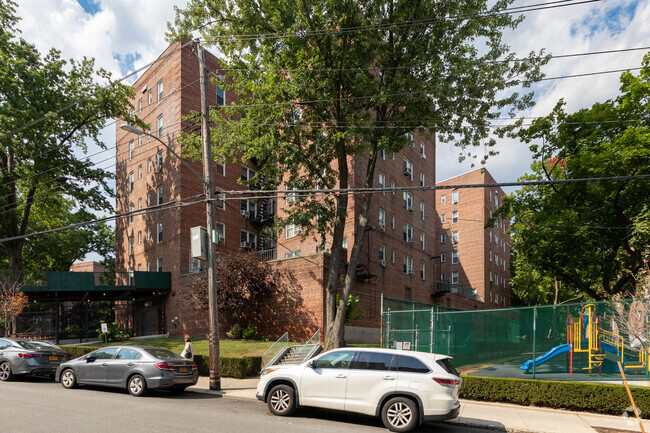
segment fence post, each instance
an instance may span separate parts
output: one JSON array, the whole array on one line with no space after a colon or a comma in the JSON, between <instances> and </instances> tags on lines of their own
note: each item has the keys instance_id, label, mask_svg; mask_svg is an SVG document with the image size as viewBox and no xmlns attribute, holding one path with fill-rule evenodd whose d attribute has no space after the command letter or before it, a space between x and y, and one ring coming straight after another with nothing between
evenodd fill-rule
<instances>
[{"instance_id":1,"label":"fence post","mask_svg":"<svg viewBox=\"0 0 650 433\"><path fill-rule=\"evenodd\" d=\"M433 348L434 342L434 307L431 308L430 319L430 353L434 352Z\"/></svg>"},{"instance_id":2,"label":"fence post","mask_svg":"<svg viewBox=\"0 0 650 433\"><path fill-rule=\"evenodd\" d=\"M533 356L532 364L533 362L532 369L533 379L535 379L536 373L536 324L537 310L537 306L534 306L533 313L533 341L532 358Z\"/></svg>"},{"instance_id":3,"label":"fence post","mask_svg":"<svg viewBox=\"0 0 650 433\"><path fill-rule=\"evenodd\" d=\"M386 338L386 342L387 348L390 348L390 340L391 312L390 307L387 312L387 319Z\"/></svg>"},{"instance_id":4,"label":"fence post","mask_svg":"<svg viewBox=\"0 0 650 433\"><path fill-rule=\"evenodd\" d=\"M380 326L380 347L384 349L384 318L383 301L384 301L383 297L383 293L381 293L380 296L380 309L381 313Z\"/></svg>"},{"instance_id":5,"label":"fence post","mask_svg":"<svg viewBox=\"0 0 650 433\"><path fill-rule=\"evenodd\" d=\"M418 349L419 331L417 326L416 325L415 332L415 343L414 341L415 351L419 350Z\"/></svg>"}]
</instances>

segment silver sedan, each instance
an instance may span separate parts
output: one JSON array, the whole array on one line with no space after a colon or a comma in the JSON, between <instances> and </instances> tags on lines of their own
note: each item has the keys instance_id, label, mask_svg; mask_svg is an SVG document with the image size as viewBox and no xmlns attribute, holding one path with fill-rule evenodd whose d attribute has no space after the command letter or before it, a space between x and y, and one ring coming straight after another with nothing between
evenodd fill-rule
<instances>
[{"instance_id":1,"label":"silver sedan","mask_svg":"<svg viewBox=\"0 0 650 433\"><path fill-rule=\"evenodd\" d=\"M61 364L56 372L56 381L61 382L62 386L68 389L87 384L125 388L134 396L142 396L150 389L164 389L176 392L182 392L185 388L196 384L198 379L198 371L195 363L167 349L147 346L112 346L95 351L73 360Z\"/></svg>"},{"instance_id":2,"label":"silver sedan","mask_svg":"<svg viewBox=\"0 0 650 433\"><path fill-rule=\"evenodd\" d=\"M11 380L17 375L33 375L54 376L56 370L63 361L71 359L71 357L68 353L51 343L45 341L22 339L4 338L0 338L0 381L6 381Z\"/></svg>"}]
</instances>

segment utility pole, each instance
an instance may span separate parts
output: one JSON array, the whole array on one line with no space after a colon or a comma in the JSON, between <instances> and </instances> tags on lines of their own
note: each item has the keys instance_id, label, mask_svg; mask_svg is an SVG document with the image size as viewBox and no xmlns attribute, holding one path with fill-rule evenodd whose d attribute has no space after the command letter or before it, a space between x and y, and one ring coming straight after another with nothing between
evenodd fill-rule
<instances>
[{"instance_id":1,"label":"utility pole","mask_svg":"<svg viewBox=\"0 0 650 433\"><path fill-rule=\"evenodd\" d=\"M210 390L221 390L219 326L218 319L218 303L216 281L215 245L212 241L212 235L214 227L214 209L215 193L212 166L211 140L210 133L208 99L208 81L205 52L202 46L196 41L197 54L199 61L201 94L202 144L203 167L205 180L206 206L206 212L207 220L206 227L209 238L208 246L208 277L209 311L210 330L209 341L210 370L209 385Z\"/></svg>"}]
</instances>

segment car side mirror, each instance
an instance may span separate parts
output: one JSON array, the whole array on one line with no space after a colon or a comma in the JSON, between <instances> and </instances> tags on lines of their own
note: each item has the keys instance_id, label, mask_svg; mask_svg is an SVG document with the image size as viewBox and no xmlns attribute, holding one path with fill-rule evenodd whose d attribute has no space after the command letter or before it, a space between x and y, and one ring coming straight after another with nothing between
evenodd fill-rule
<instances>
[{"instance_id":1,"label":"car side mirror","mask_svg":"<svg viewBox=\"0 0 650 433\"><path fill-rule=\"evenodd\" d=\"M96 359L96 357L92 356L90 356L86 358L86 362L89 363L94 362Z\"/></svg>"},{"instance_id":2,"label":"car side mirror","mask_svg":"<svg viewBox=\"0 0 650 433\"><path fill-rule=\"evenodd\" d=\"M314 368L314 362L313 360L309 360L307 364L308 367L310 368Z\"/></svg>"}]
</instances>

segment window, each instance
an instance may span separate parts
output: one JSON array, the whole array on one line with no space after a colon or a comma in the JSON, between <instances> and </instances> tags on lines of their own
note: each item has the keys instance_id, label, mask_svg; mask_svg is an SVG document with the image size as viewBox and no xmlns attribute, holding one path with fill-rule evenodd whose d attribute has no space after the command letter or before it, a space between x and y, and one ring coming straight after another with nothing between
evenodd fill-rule
<instances>
[{"instance_id":1,"label":"window","mask_svg":"<svg viewBox=\"0 0 650 433\"><path fill-rule=\"evenodd\" d=\"M404 260L404 273L408 275L414 274L413 273L413 258L405 255Z\"/></svg>"},{"instance_id":2,"label":"window","mask_svg":"<svg viewBox=\"0 0 650 433\"><path fill-rule=\"evenodd\" d=\"M149 158L148 161L148 172L151 172L153 167L153 162L151 158Z\"/></svg>"},{"instance_id":3,"label":"window","mask_svg":"<svg viewBox=\"0 0 650 433\"><path fill-rule=\"evenodd\" d=\"M378 153L379 157L381 160L385 160L386 158L386 153L384 149L379 149Z\"/></svg>"},{"instance_id":4,"label":"window","mask_svg":"<svg viewBox=\"0 0 650 433\"><path fill-rule=\"evenodd\" d=\"M404 298L408 300L411 300L412 298L412 288L408 287L405 288L405 293Z\"/></svg>"},{"instance_id":5,"label":"window","mask_svg":"<svg viewBox=\"0 0 650 433\"><path fill-rule=\"evenodd\" d=\"M425 175L422 171L420 174L420 186L423 187L425 186Z\"/></svg>"},{"instance_id":6,"label":"window","mask_svg":"<svg viewBox=\"0 0 650 433\"><path fill-rule=\"evenodd\" d=\"M163 151L159 149L156 155L156 167L158 172L160 172L162 171L163 161Z\"/></svg>"},{"instance_id":7,"label":"window","mask_svg":"<svg viewBox=\"0 0 650 433\"><path fill-rule=\"evenodd\" d=\"M459 197L459 192L457 191L452 191L452 204L458 204L459 200L458 195Z\"/></svg>"},{"instance_id":8,"label":"window","mask_svg":"<svg viewBox=\"0 0 650 433\"><path fill-rule=\"evenodd\" d=\"M241 230L240 232L240 236L241 248L256 248L256 234L250 232L245 230Z\"/></svg>"},{"instance_id":9,"label":"window","mask_svg":"<svg viewBox=\"0 0 650 433\"><path fill-rule=\"evenodd\" d=\"M225 194L217 190L217 193L215 194L216 204L216 208L220 210L226 210Z\"/></svg>"},{"instance_id":10,"label":"window","mask_svg":"<svg viewBox=\"0 0 650 433\"><path fill-rule=\"evenodd\" d=\"M342 244L342 248L347 249L348 247L348 239L346 235L343 239Z\"/></svg>"},{"instance_id":11,"label":"window","mask_svg":"<svg viewBox=\"0 0 650 433\"><path fill-rule=\"evenodd\" d=\"M151 88L148 92L148 104L150 105L152 102L152 92Z\"/></svg>"},{"instance_id":12,"label":"window","mask_svg":"<svg viewBox=\"0 0 650 433\"><path fill-rule=\"evenodd\" d=\"M138 168L138 179L141 179L142 177L142 165L139 165Z\"/></svg>"},{"instance_id":13,"label":"window","mask_svg":"<svg viewBox=\"0 0 650 433\"><path fill-rule=\"evenodd\" d=\"M499 265L499 257L496 253L494 256L494 261L496 266L498 267Z\"/></svg>"},{"instance_id":14,"label":"window","mask_svg":"<svg viewBox=\"0 0 650 433\"><path fill-rule=\"evenodd\" d=\"M241 169L241 173L240 178L242 182L248 182L252 180L252 179L255 175L255 171L251 169L248 167L242 166Z\"/></svg>"},{"instance_id":15,"label":"window","mask_svg":"<svg viewBox=\"0 0 650 433\"><path fill-rule=\"evenodd\" d=\"M163 82L161 79L157 84L157 100L160 101L163 99Z\"/></svg>"},{"instance_id":16,"label":"window","mask_svg":"<svg viewBox=\"0 0 650 433\"><path fill-rule=\"evenodd\" d=\"M130 140L129 143L129 160L132 160L134 156L134 140Z\"/></svg>"},{"instance_id":17,"label":"window","mask_svg":"<svg viewBox=\"0 0 650 433\"><path fill-rule=\"evenodd\" d=\"M441 253L440 258L441 263L445 263L446 261L446 254L442 254Z\"/></svg>"},{"instance_id":18,"label":"window","mask_svg":"<svg viewBox=\"0 0 650 433\"><path fill-rule=\"evenodd\" d=\"M221 163L217 162L216 165L216 174L218 175L225 176L225 163Z\"/></svg>"},{"instance_id":19,"label":"window","mask_svg":"<svg viewBox=\"0 0 650 433\"><path fill-rule=\"evenodd\" d=\"M162 222L158 222L157 227L157 243L158 243L162 242L163 238L163 224Z\"/></svg>"},{"instance_id":20,"label":"window","mask_svg":"<svg viewBox=\"0 0 650 433\"><path fill-rule=\"evenodd\" d=\"M440 279L441 281L445 281L446 279L446 274L442 273L440 275Z\"/></svg>"},{"instance_id":21,"label":"window","mask_svg":"<svg viewBox=\"0 0 650 433\"><path fill-rule=\"evenodd\" d=\"M135 110L132 107L129 111L129 115L130 117L134 117Z\"/></svg>"},{"instance_id":22,"label":"window","mask_svg":"<svg viewBox=\"0 0 650 433\"><path fill-rule=\"evenodd\" d=\"M492 233L493 232L489 231L489 242L492 242L493 240Z\"/></svg>"},{"instance_id":23,"label":"window","mask_svg":"<svg viewBox=\"0 0 650 433\"><path fill-rule=\"evenodd\" d=\"M225 91L218 86L216 88L216 104L219 105L225 105Z\"/></svg>"},{"instance_id":24,"label":"window","mask_svg":"<svg viewBox=\"0 0 650 433\"><path fill-rule=\"evenodd\" d=\"M150 242L151 238L151 228L148 227L147 230L147 240L149 240Z\"/></svg>"},{"instance_id":25,"label":"window","mask_svg":"<svg viewBox=\"0 0 650 433\"><path fill-rule=\"evenodd\" d=\"M459 240L459 235L458 231L453 231L451 241L452 239L452 244L457 244Z\"/></svg>"},{"instance_id":26,"label":"window","mask_svg":"<svg viewBox=\"0 0 650 433\"><path fill-rule=\"evenodd\" d=\"M380 172L378 174L378 180L379 188L385 188L386 184L385 180L385 176L384 173ZM382 191L382 195L386 195L386 191Z\"/></svg>"},{"instance_id":27,"label":"window","mask_svg":"<svg viewBox=\"0 0 650 433\"><path fill-rule=\"evenodd\" d=\"M444 195L441 195L440 200L441 198L441 204L445 204L446 202L446 194L442 194Z\"/></svg>"},{"instance_id":28,"label":"window","mask_svg":"<svg viewBox=\"0 0 650 433\"><path fill-rule=\"evenodd\" d=\"M158 205L162 205L163 203L163 186L159 186L157 190L157 203Z\"/></svg>"},{"instance_id":29,"label":"window","mask_svg":"<svg viewBox=\"0 0 650 433\"><path fill-rule=\"evenodd\" d=\"M454 284L458 284L459 282L459 272L457 271L453 271L452 274L451 283Z\"/></svg>"},{"instance_id":30,"label":"window","mask_svg":"<svg viewBox=\"0 0 650 433\"><path fill-rule=\"evenodd\" d=\"M163 117L161 114L157 119L157 129L158 137L162 137L163 135Z\"/></svg>"},{"instance_id":31,"label":"window","mask_svg":"<svg viewBox=\"0 0 650 433\"><path fill-rule=\"evenodd\" d=\"M131 203L130 203L128 208L129 210L128 220L128 224L132 224L133 222L133 213L135 209L134 210L134 205Z\"/></svg>"},{"instance_id":32,"label":"window","mask_svg":"<svg viewBox=\"0 0 650 433\"><path fill-rule=\"evenodd\" d=\"M404 224L404 235L403 237L405 242L413 242L413 227L409 224Z\"/></svg>"},{"instance_id":33,"label":"window","mask_svg":"<svg viewBox=\"0 0 650 433\"><path fill-rule=\"evenodd\" d=\"M404 191L403 194L403 205L405 209L409 210L413 210L413 196L411 192Z\"/></svg>"},{"instance_id":34,"label":"window","mask_svg":"<svg viewBox=\"0 0 650 433\"><path fill-rule=\"evenodd\" d=\"M457 264L459 263L458 252L452 252L452 264Z\"/></svg>"},{"instance_id":35,"label":"window","mask_svg":"<svg viewBox=\"0 0 650 433\"><path fill-rule=\"evenodd\" d=\"M103 359L110 360L116 352L118 348L106 348L108 349L97 350L99 351L92 352L92 356L96 358L97 359Z\"/></svg>"},{"instance_id":36,"label":"window","mask_svg":"<svg viewBox=\"0 0 650 433\"><path fill-rule=\"evenodd\" d=\"M378 214L379 223L379 227L381 230L385 230L386 224L385 218L386 218L385 214L385 210L384 210L380 208Z\"/></svg>"},{"instance_id":37,"label":"window","mask_svg":"<svg viewBox=\"0 0 650 433\"><path fill-rule=\"evenodd\" d=\"M141 147L142 145L142 135L138 135L138 147Z\"/></svg>"},{"instance_id":38,"label":"window","mask_svg":"<svg viewBox=\"0 0 650 433\"><path fill-rule=\"evenodd\" d=\"M420 157L424 159L426 159L425 146L425 144L422 140L420 143Z\"/></svg>"},{"instance_id":39,"label":"window","mask_svg":"<svg viewBox=\"0 0 650 433\"><path fill-rule=\"evenodd\" d=\"M330 352L312 361L312 369L348 369L357 351L351 350L340 351Z\"/></svg>"},{"instance_id":40,"label":"window","mask_svg":"<svg viewBox=\"0 0 650 433\"><path fill-rule=\"evenodd\" d=\"M391 187L392 193L394 196L395 192L395 182L393 181L391 181L391 185L390 185Z\"/></svg>"},{"instance_id":41,"label":"window","mask_svg":"<svg viewBox=\"0 0 650 433\"><path fill-rule=\"evenodd\" d=\"M494 196L494 203L496 207L499 207L499 203L498 192L495 191Z\"/></svg>"},{"instance_id":42,"label":"window","mask_svg":"<svg viewBox=\"0 0 650 433\"><path fill-rule=\"evenodd\" d=\"M147 196L147 207L150 207L152 202L152 197L151 193L148 193Z\"/></svg>"},{"instance_id":43,"label":"window","mask_svg":"<svg viewBox=\"0 0 650 433\"><path fill-rule=\"evenodd\" d=\"M493 259L492 256L492 251L489 251L489 260L491 263Z\"/></svg>"},{"instance_id":44,"label":"window","mask_svg":"<svg viewBox=\"0 0 650 433\"><path fill-rule=\"evenodd\" d=\"M131 172L129 174L128 188L129 192L132 192L134 188L134 174L135 173Z\"/></svg>"},{"instance_id":45,"label":"window","mask_svg":"<svg viewBox=\"0 0 650 433\"><path fill-rule=\"evenodd\" d=\"M452 224L454 224L458 223L459 219L459 211L453 211L452 214Z\"/></svg>"},{"instance_id":46,"label":"window","mask_svg":"<svg viewBox=\"0 0 650 433\"><path fill-rule=\"evenodd\" d=\"M425 248L425 234L423 233L420 234L420 240L421 248L424 252Z\"/></svg>"},{"instance_id":47,"label":"window","mask_svg":"<svg viewBox=\"0 0 650 433\"><path fill-rule=\"evenodd\" d=\"M142 99L139 99L138 108L138 112L141 112L142 111L143 103Z\"/></svg>"},{"instance_id":48,"label":"window","mask_svg":"<svg viewBox=\"0 0 650 433\"><path fill-rule=\"evenodd\" d=\"M396 226L395 220L395 216L393 214L391 217L391 228L394 230Z\"/></svg>"},{"instance_id":49,"label":"window","mask_svg":"<svg viewBox=\"0 0 650 433\"><path fill-rule=\"evenodd\" d=\"M146 264L147 266L147 272L151 272L151 262L149 261L148 260Z\"/></svg>"},{"instance_id":50,"label":"window","mask_svg":"<svg viewBox=\"0 0 650 433\"><path fill-rule=\"evenodd\" d=\"M140 231L138 231L138 245L141 245L142 243L142 232Z\"/></svg>"},{"instance_id":51,"label":"window","mask_svg":"<svg viewBox=\"0 0 650 433\"><path fill-rule=\"evenodd\" d=\"M426 203L422 202L420 204L420 210L421 218L424 222L425 218L425 204Z\"/></svg>"},{"instance_id":52,"label":"window","mask_svg":"<svg viewBox=\"0 0 650 433\"><path fill-rule=\"evenodd\" d=\"M285 253L284 258L287 259L301 256L301 251L302 250L299 249L295 250L289 251Z\"/></svg>"},{"instance_id":53,"label":"window","mask_svg":"<svg viewBox=\"0 0 650 433\"><path fill-rule=\"evenodd\" d=\"M405 136L408 141L408 145L412 148L414 147L414 137L412 133L404 133Z\"/></svg>"},{"instance_id":54,"label":"window","mask_svg":"<svg viewBox=\"0 0 650 433\"><path fill-rule=\"evenodd\" d=\"M381 265L382 263L382 266L385 266L386 257L385 250L385 246L381 245L383 246L379 246L379 256L378 258Z\"/></svg>"},{"instance_id":55,"label":"window","mask_svg":"<svg viewBox=\"0 0 650 433\"><path fill-rule=\"evenodd\" d=\"M400 372L421 373L425 374L430 372L430 370L427 366L417 359L411 356L398 355L398 371Z\"/></svg>"},{"instance_id":56,"label":"window","mask_svg":"<svg viewBox=\"0 0 650 433\"><path fill-rule=\"evenodd\" d=\"M425 263L421 263L420 270L420 276L421 280L425 280Z\"/></svg>"},{"instance_id":57,"label":"window","mask_svg":"<svg viewBox=\"0 0 650 433\"><path fill-rule=\"evenodd\" d=\"M137 351L133 349L123 348L122 348L116 357L116 359L136 360L140 359L142 355Z\"/></svg>"},{"instance_id":58,"label":"window","mask_svg":"<svg viewBox=\"0 0 650 433\"><path fill-rule=\"evenodd\" d=\"M254 201L247 199L244 199L240 200L240 211L243 217L244 216L250 216L251 213L255 213L256 209L256 205Z\"/></svg>"},{"instance_id":59,"label":"window","mask_svg":"<svg viewBox=\"0 0 650 433\"><path fill-rule=\"evenodd\" d=\"M385 353L365 352L361 351L356 360L352 364L351 368L354 369L368 370L383 371L396 371L397 363L396 355Z\"/></svg>"},{"instance_id":60,"label":"window","mask_svg":"<svg viewBox=\"0 0 650 433\"><path fill-rule=\"evenodd\" d=\"M285 238L288 239L292 238L296 236L300 233L301 228L299 225L291 224L290 224L285 226Z\"/></svg>"},{"instance_id":61,"label":"window","mask_svg":"<svg viewBox=\"0 0 650 433\"><path fill-rule=\"evenodd\" d=\"M446 221L446 214L441 214L440 221L441 219L441 223L445 223Z\"/></svg>"},{"instance_id":62,"label":"window","mask_svg":"<svg viewBox=\"0 0 650 433\"><path fill-rule=\"evenodd\" d=\"M156 267L157 265L157 272L162 272L163 270L163 262L162 257L158 257L157 260Z\"/></svg>"},{"instance_id":63,"label":"window","mask_svg":"<svg viewBox=\"0 0 650 433\"><path fill-rule=\"evenodd\" d=\"M495 238L495 243L498 247L499 243L499 238L498 234L495 233L494 240Z\"/></svg>"},{"instance_id":64,"label":"window","mask_svg":"<svg viewBox=\"0 0 650 433\"><path fill-rule=\"evenodd\" d=\"M446 234L442 233L440 239L440 243L442 244L446 243Z\"/></svg>"},{"instance_id":65,"label":"window","mask_svg":"<svg viewBox=\"0 0 650 433\"><path fill-rule=\"evenodd\" d=\"M297 193L286 193L285 196L285 202L287 203L291 203L296 201L297 199ZM291 188L287 189L289 191L299 189L296 187Z\"/></svg>"},{"instance_id":66,"label":"window","mask_svg":"<svg viewBox=\"0 0 650 433\"><path fill-rule=\"evenodd\" d=\"M129 236L128 239L128 253L129 255L133 255L134 253L134 240L133 236Z\"/></svg>"},{"instance_id":67,"label":"window","mask_svg":"<svg viewBox=\"0 0 650 433\"><path fill-rule=\"evenodd\" d=\"M489 273L489 281L492 282L493 280L493 274L491 270Z\"/></svg>"},{"instance_id":68,"label":"window","mask_svg":"<svg viewBox=\"0 0 650 433\"><path fill-rule=\"evenodd\" d=\"M405 158L404 157L403 168L403 172L406 177L411 181L413 180L413 163L407 159Z\"/></svg>"},{"instance_id":69,"label":"window","mask_svg":"<svg viewBox=\"0 0 650 433\"><path fill-rule=\"evenodd\" d=\"M395 250L391 250L391 263L393 263L393 265L396 261L396 254Z\"/></svg>"},{"instance_id":70,"label":"window","mask_svg":"<svg viewBox=\"0 0 650 433\"><path fill-rule=\"evenodd\" d=\"M223 243L225 240L225 225L222 223L215 223L215 228L217 232L217 243Z\"/></svg>"}]
</instances>

